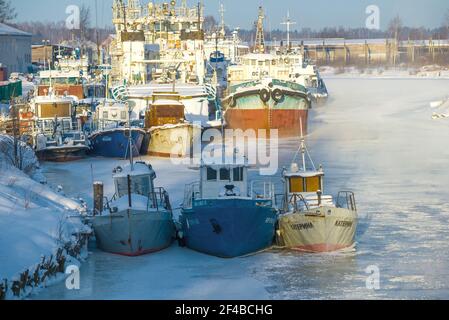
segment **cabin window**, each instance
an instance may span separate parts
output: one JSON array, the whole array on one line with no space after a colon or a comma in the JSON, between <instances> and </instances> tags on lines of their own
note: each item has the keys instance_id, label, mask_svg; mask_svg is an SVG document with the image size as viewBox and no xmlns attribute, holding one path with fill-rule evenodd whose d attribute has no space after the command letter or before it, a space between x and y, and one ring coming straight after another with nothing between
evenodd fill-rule
<instances>
[{"instance_id":1,"label":"cabin window","mask_svg":"<svg viewBox=\"0 0 449 320\"><path fill-rule=\"evenodd\" d=\"M125 111L121 111L121 119L126 120L127 118L127 112Z\"/></svg>"},{"instance_id":2,"label":"cabin window","mask_svg":"<svg viewBox=\"0 0 449 320\"><path fill-rule=\"evenodd\" d=\"M240 168L234 168L233 171L233 180L236 182L242 182L244 177L243 176L243 172L244 172L242 167L238 167Z\"/></svg>"},{"instance_id":3,"label":"cabin window","mask_svg":"<svg viewBox=\"0 0 449 320\"><path fill-rule=\"evenodd\" d=\"M108 111L103 111L103 119L107 119L108 117Z\"/></svg>"},{"instance_id":4,"label":"cabin window","mask_svg":"<svg viewBox=\"0 0 449 320\"><path fill-rule=\"evenodd\" d=\"M257 62L256 60L251 60L251 62L252 66L256 66Z\"/></svg>"},{"instance_id":5,"label":"cabin window","mask_svg":"<svg viewBox=\"0 0 449 320\"><path fill-rule=\"evenodd\" d=\"M292 193L313 192L314 193L321 189L321 177L319 176L316 176L312 177L305 178L299 177L293 177L289 179L290 191L290 193Z\"/></svg>"},{"instance_id":6,"label":"cabin window","mask_svg":"<svg viewBox=\"0 0 449 320\"><path fill-rule=\"evenodd\" d=\"M215 170L212 168L208 167L207 170L207 181L216 181L217 179L217 170Z\"/></svg>"},{"instance_id":7,"label":"cabin window","mask_svg":"<svg viewBox=\"0 0 449 320\"><path fill-rule=\"evenodd\" d=\"M230 174L230 170L225 168L221 168L223 169L220 169L220 180L223 181L229 181L231 179Z\"/></svg>"},{"instance_id":8,"label":"cabin window","mask_svg":"<svg viewBox=\"0 0 449 320\"><path fill-rule=\"evenodd\" d=\"M258 65L261 66L263 66L264 61L258 61Z\"/></svg>"}]
</instances>

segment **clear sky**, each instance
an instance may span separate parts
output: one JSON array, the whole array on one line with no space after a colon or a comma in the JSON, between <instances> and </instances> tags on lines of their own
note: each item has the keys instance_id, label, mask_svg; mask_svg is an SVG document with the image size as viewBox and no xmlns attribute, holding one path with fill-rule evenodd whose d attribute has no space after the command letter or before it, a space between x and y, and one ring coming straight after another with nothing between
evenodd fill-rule
<instances>
[{"instance_id":1,"label":"clear sky","mask_svg":"<svg viewBox=\"0 0 449 320\"><path fill-rule=\"evenodd\" d=\"M226 11L225 15L228 26L246 28L251 27L256 19L258 6L263 4L267 17L266 23L268 28L281 28L281 22L289 9L291 17L298 23L294 28L309 27L313 29L318 29L324 27L363 27L367 16L364 11L368 5L377 5L380 9L380 20L382 29L386 28L390 20L398 14L402 19L405 25L416 27L440 27L443 23L445 13L449 8L449 0L306 0L220 0L225 6ZM94 14L95 0L13 0L12 2L18 13L18 21L33 20L37 21L66 20L65 10L68 5L84 3L90 5ZM110 24L112 0L97 0L99 25ZM206 7L206 13L218 16L219 0L204 0ZM187 0L190 5L197 4L198 0ZM149 0L141 0L141 3L147 3ZM156 2L167 2L169 0Z\"/></svg>"}]
</instances>

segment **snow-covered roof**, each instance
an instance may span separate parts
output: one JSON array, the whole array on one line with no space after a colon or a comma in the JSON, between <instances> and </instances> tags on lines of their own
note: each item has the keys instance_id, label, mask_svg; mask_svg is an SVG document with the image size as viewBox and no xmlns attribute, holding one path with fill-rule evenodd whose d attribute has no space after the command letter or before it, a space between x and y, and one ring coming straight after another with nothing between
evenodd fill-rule
<instances>
[{"instance_id":1,"label":"snow-covered roof","mask_svg":"<svg viewBox=\"0 0 449 320\"><path fill-rule=\"evenodd\" d=\"M130 165L128 165L121 167L121 171L119 170L114 174L114 178L123 178L129 176L127 175L133 176L137 176L148 175L153 176L155 173L153 169L146 163L141 162L137 162L133 164L133 168L132 170Z\"/></svg>"},{"instance_id":2,"label":"snow-covered roof","mask_svg":"<svg viewBox=\"0 0 449 320\"><path fill-rule=\"evenodd\" d=\"M3 35L10 35L23 36L32 37L32 34L28 33L18 29L12 27L2 23L0 23L0 36Z\"/></svg>"},{"instance_id":3,"label":"snow-covered roof","mask_svg":"<svg viewBox=\"0 0 449 320\"><path fill-rule=\"evenodd\" d=\"M289 178L292 177L296 177L309 178L319 176L324 176L324 172L320 171L305 171L307 172L301 171L297 171L299 172L288 172L284 174L284 176Z\"/></svg>"}]
</instances>

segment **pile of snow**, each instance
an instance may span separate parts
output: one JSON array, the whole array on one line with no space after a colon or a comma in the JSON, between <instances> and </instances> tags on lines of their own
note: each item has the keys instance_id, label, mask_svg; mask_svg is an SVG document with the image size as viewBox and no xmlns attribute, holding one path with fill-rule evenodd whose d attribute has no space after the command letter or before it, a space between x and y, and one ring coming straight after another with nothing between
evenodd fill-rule
<instances>
[{"instance_id":1,"label":"pile of snow","mask_svg":"<svg viewBox=\"0 0 449 320\"><path fill-rule=\"evenodd\" d=\"M14 153L14 141L13 137L6 135L0 135L0 171L7 169L12 166L16 166L26 174L30 176L33 179L42 183L45 182L45 178L42 174L39 165L39 163L34 151L24 142L18 141L17 156L17 161L16 161ZM14 164L18 162L17 165Z\"/></svg>"},{"instance_id":2,"label":"pile of snow","mask_svg":"<svg viewBox=\"0 0 449 320\"><path fill-rule=\"evenodd\" d=\"M31 149L23 147L23 172L12 165L13 161L11 145L11 138L4 136L0 136L0 262L0 279L6 279L10 281L26 269L30 269L40 261L42 256L49 256L55 253L57 249L65 244L74 240L74 234L82 232L88 232L89 228L82 223L80 214L85 210L82 205L53 191L49 187L30 178L34 173L39 172L38 163Z\"/></svg>"}]
</instances>

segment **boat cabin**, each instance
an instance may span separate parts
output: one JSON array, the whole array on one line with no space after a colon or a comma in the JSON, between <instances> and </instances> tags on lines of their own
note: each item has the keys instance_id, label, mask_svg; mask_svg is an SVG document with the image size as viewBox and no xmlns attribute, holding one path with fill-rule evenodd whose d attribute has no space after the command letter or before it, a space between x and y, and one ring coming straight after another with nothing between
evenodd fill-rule
<instances>
[{"instance_id":1,"label":"boat cabin","mask_svg":"<svg viewBox=\"0 0 449 320\"><path fill-rule=\"evenodd\" d=\"M323 191L323 186L324 171L311 171L309 172L299 171L297 172L289 173L285 173L284 177L286 180L287 194L301 193L316 193L319 191Z\"/></svg>"},{"instance_id":2,"label":"boat cabin","mask_svg":"<svg viewBox=\"0 0 449 320\"><path fill-rule=\"evenodd\" d=\"M115 193L118 198L128 195L129 190L132 194L136 194L144 196L148 196L149 194L154 192L154 181L156 178L156 174L151 165L147 164L143 162L137 162L133 164L133 168L129 165L122 167L117 167L113 172L113 177L115 188Z\"/></svg>"},{"instance_id":3,"label":"boat cabin","mask_svg":"<svg viewBox=\"0 0 449 320\"><path fill-rule=\"evenodd\" d=\"M324 195L324 171L321 170L317 171L299 171L295 166L291 172L286 172L283 174L285 181L285 205L286 211L289 206L293 206L297 211L300 207L301 210L314 208L322 206L330 206L334 207L333 197L329 195Z\"/></svg>"},{"instance_id":4,"label":"boat cabin","mask_svg":"<svg viewBox=\"0 0 449 320\"><path fill-rule=\"evenodd\" d=\"M68 118L72 117L74 109L73 103L73 99L68 97L46 96L41 97L36 97L34 101L33 111L36 116L40 119Z\"/></svg>"},{"instance_id":5,"label":"boat cabin","mask_svg":"<svg viewBox=\"0 0 449 320\"><path fill-rule=\"evenodd\" d=\"M129 112L128 108L125 104L112 100L105 100L100 103L96 108L96 119L98 123L99 129L104 129L110 125L108 124L123 124L129 122Z\"/></svg>"},{"instance_id":6,"label":"boat cabin","mask_svg":"<svg viewBox=\"0 0 449 320\"><path fill-rule=\"evenodd\" d=\"M248 168L244 165L206 165L201 167L201 179L200 188L201 198L234 197L248 197Z\"/></svg>"},{"instance_id":7,"label":"boat cabin","mask_svg":"<svg viewBox=\"0 0 449 320\"><path fill-rule=\"evenodd\" d=\"M175 92L153 92L152 99L148 108L145 115L145 128L149 129L153 127L162 126L169 124L175 125L184 122L185 118L185 106L181 101L181 97L179 93Z\"/></svg>"}]
</instances>

